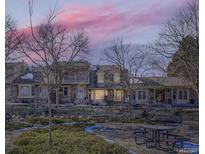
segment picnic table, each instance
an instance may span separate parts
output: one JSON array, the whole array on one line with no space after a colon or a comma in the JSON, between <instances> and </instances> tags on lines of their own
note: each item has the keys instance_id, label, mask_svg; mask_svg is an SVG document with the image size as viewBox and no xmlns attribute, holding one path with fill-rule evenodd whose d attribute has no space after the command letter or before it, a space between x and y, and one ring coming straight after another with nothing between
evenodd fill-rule
<instances>
[{"instance_id":1,"label":"picnic table","mask_svg":"<svg viewBox=\"0 0 205 154\"><path fill-rule=\"evenodd\" d=\"M154 125L150 125L146 124L148 125L142 125L138 127L143 130L144 134L143 134L145 138L146 142L146 146L148 146L148 143L154 143L154 145L152 145L152 147L161 148L160 144L161 140L161 137L160 136L164 133L168 133L168 132L176 129L176 127L170 126L166 126ZM151 131L151 137L152 135L151 139L149 136L147 136Z\"/></svg>"}]
</instances>

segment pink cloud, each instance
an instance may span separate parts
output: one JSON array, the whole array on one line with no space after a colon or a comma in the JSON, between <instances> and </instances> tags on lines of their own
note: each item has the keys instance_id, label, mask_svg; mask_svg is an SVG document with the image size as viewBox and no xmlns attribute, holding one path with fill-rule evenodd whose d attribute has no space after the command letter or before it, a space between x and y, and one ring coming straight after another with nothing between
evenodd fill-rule
<instances>
[{"instance_id":1,"label":"pink cloud","mask_svg":"<svg viewBox=\"0 0 205 154\"><path fill-rule=\"evenodd\" d=\"M148 8L142 11L144 11L145 12L136 13L132 10L128 11L123 11L123 12L117 9L110 5L106 5L95 7L89 6L85 6L74 4L76 5L66 6L66 9L70 10L69 13L65 12L59 16L57 22L72 30L85 29L89 34L92 40L96 41L97 42L102 40L100 39L109 39L109 36L113 35L116 33L127 30L136 28L140 28L144 26L147 26L159 24L164 20L164 18L167 14L165 10L159 7L153 8Z\"/></svg>"}]
</instances>

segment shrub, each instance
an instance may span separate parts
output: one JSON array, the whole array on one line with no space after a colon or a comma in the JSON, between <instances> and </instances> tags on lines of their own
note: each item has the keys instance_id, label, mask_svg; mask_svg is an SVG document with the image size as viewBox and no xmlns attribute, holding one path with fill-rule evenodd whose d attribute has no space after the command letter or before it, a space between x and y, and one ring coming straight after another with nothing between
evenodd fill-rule
<instances>
[{"instance_id":1,"label":"shrub","mask_svg":"<svg viewBox=\"0 0 205 154\"><path fill-rule=\"evenodd\" d=\"M38 117L34 118L36 117L31 117L27 119L27 122L34 124L48 125L49 121L49 119L48 118Z\"/></svg>"},{"instance_id":2,"label":"shrub","mask_svg":"<svg viewBox=\"0 0 205 154\"><path fill-rule=\"evenodd\" d=\"M108 143L99 137L95 136L96 135L84 133L84 129L80 126L54 126L52 132L52 140L53 138L51 153L54 154L71 154L69 153L76 154L95 154L97 153L102 154L106 153L107 154L123 154L128 153L127 149L121 146L116 144L112 144ZM14 147L7 152L9 154L15 154L30 153L34 154L45 153L49 153L48 143L47 140L48 136L48 132L47 129L38 129L26 132L25 132L17 138L17 139L14 144Z\"/></svg>"},{"instance_id":3,"label":"shrub","mask_svg":"<svg viewBox=\"0 0 205 154\"><path fill-rule=\"evenodd\" d=\"M76 117L70 119L64 118L56 118L52 117L52 123L57 124L59 124L69 122L88 122L91 120L88 120L84 117L80 118ZM31 117L27 119L27 122L33 124L35 124L48 125L49 121L50 120L46 117L35 117L37 118L33 117Z\"/></svg>"},{"instance_id":4,"label":"shrub","mask_svg":"<svg viewBox=\"0 0 205 154\"><path fill-rule=\"evenodd\" d=\"M32 125L24 123L16 122L6 122L5 129L11 131L17 129L29 127L33 126Z\"/></svg>"}]
</instances>

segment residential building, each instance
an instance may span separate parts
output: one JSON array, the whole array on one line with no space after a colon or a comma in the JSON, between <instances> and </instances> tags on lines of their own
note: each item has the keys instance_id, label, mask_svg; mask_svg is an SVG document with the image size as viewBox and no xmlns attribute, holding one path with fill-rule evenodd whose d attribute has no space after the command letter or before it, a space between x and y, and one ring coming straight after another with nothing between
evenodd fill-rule
<instances>
[{"instance_id":1,"label":"residential building","mask_svg":"<svg viewBox=\"0 0 205 154\"><path fill-rule=\"evenodd\" d=\"M109 101L122 102L124 99L127 87L126 82L123 82L128 79L128 74L126 70L127 78L123 80L121 75L122 73L120 69L117 66L113 65L98 65L96 70L95 71L95 79L93 83L90 83L90 99L94 101Z\"/></svg>"},{"instance_id":2,"label":"residential building","mask_svg":"<svg viewBox=\"0 0 205 154\"><path fill-rule=\"evenodd\" d=\"M86 61L77 61L67 68L65 73L64 73L61 86L62 86L60 94L60 101L63 102L73 102L74 100L79 101L81 101L88 98L88 93L89 79L89 75L90 67L88 62Z\"/></svg>"},{"instance_id":3,"label":"residential building","mask_svg":"<svg viewBox=\"0 0 205 154\"><path fill-rule=\"evenodd\" d=\"M89 75L89 65L87 61L78 61L76 62L75 62L70 66L66 68L63 75L62 82L60 88L59 95L59 99L60 103L66 103L76 101L81 101L88 98ZM45 79L41 70L36 67L32 67L31 69L27 68L27 70L22 73L11 82L12 88L14 89L12 93L13 101L18 102L32 102L36 101L41 102L47 102L47 97L48 93L47 91L47 87L45 83ZM56 95L54 89L51 93L51 99L54 104L56 100ZM52 85L54 78L51 74L51 87Z\"/></svg>"},{"instance_id":4,"label":"residential building","mask_svg":"<svg viewBox=\"0 0 205 154\"><path fill-rule=\"evenodd\" d=\"M60 87L59 94L59 103L81 102L85 102L85 100L91 100L97 102L123 102L128 103L128 91L131 92L130 98L131 98L130 102L134 104L153 103L176 104L194 103L198 103L198 96L192 88L192 84L189 82L177 77L137 77L130 78L130 82L128 82L128 73L125 69L126 78L122 78L122 72L117 66L113 65L98 65L96 68L92 69L87 61L77 61L65 69ZM6 64L6 75L13 74L9 79L6 79L6 102L37 102L46 103L48 94L47 89L43 75L39 68L35 67L30 68L23 62L18 63ZM51 99L54 104L57 97L55 89L51 93ZM51 79L55 78L51 74ZM127 83L131 84L128 87Z\"/></svg>"},{"instance_id":5,"label":"residential building","mask_svg":"<svg viewBox=\"0 0 205 154\"><path fill-rule=\"evenodd\" d=\"M9 101L14 98L13 92L14 94L16 91L15 87L13 87L12 83L16 78L25 73L27 66L22 60L22 62L18 62L14 63L15 62L7 63L5 65L5 95L6 93L5 97L6 101Z\"/></svg>"},{"instance_id":6,"label":"residential building","mask_svg":"<svg viewBox=\"0 0 205 154\"><path fill-rule=\"evenodd\" d=\"M148 103L160 103L175 104L196 103L198 102L198 97L196 93L192 88L192 84L189 82L177 77L143 77L139 78L134 78L130 79L130 81L132 92L132 102L137 104Z\"/></svg>"},{"instance_id":7,"label":"residential building","mask_svg":"<svg viewBox=\"0 0 205 154\"><path fill-rule=\"evenodd\" d=\"M23 74L16 78L12 83L13 88L17 89L15 90L17 91L13 93L14 98L16 99L12 100L18 103L30 103L35 101L38 102L47 102L47 97L48 93L47 92L47 88L44 82L42 81L44 81L42 73L39 71L26 69L28 70Z\"/></svg>"}]
</instances>

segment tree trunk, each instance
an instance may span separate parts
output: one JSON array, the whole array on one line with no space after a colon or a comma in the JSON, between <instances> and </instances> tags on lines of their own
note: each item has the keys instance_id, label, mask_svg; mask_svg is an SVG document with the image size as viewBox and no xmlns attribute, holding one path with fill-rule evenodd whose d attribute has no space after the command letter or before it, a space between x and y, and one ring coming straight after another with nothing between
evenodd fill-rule
<instances>
[{"instance_id":1,"label":"tree trunk","mask_svg":"<svg viewBox=\"0 0 205 154\"><path fill-rule=\"evenodd\" d=\"M49 150L51 150L52 146L52 139L51 130L52 132L51 128L52 130L51 125L51 101L49 87L47 87L48 93L48 103L49 117L49 127L48 140Z\"/></svg>"},{"instance_id":2,"label":"tree trunk","mask_svg":"<svg viewBox=\"0 0 205 154\"><path fill-rule=\"evenodd\" d=\"M56 105L59 105L59 88L57 88L56 91Z\"/></svg>"}]
</instances>

